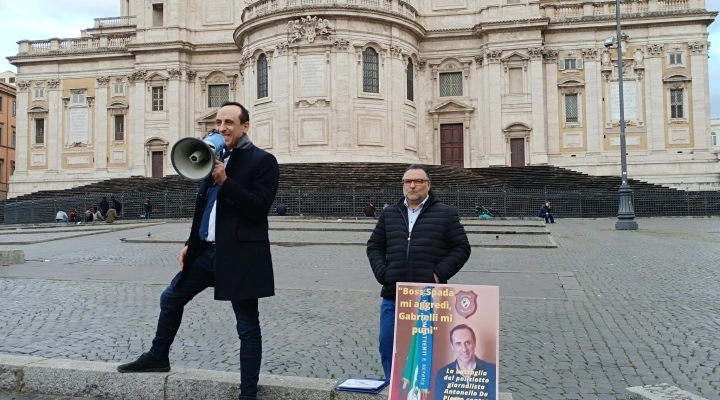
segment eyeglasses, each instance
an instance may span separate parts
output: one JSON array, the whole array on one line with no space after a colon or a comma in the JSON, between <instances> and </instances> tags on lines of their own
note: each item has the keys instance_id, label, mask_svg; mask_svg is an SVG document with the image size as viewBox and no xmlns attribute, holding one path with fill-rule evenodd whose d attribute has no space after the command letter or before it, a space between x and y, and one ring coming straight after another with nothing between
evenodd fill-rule
<instances>
[{"instance_id":1,"label":"eyeglasses","mask_svg":"<svg viewBox=\"0 0 720 400\"><path fill-rule=\"evenodd\" d=\"M413 183L417 184L415 185L420 185L426 182L428 182L431 180L421 179L403 179L402 182L405 185L409 185Z\"/></svg>"}]
</instances>

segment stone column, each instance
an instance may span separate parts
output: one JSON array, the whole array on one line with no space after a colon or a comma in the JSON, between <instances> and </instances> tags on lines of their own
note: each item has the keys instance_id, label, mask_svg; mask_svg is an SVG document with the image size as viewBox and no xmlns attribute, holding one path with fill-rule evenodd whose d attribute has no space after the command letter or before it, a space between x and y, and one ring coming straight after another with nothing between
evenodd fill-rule
<instances>
[{"instance_id":1,"label":"stone column","mask_svg":"<svg viewBox=\"0 0 720 400\"><path fill-rule=\"evenodd\" d=\"M489 88L487 95L488 99L489 117L488 129L487 133L489 141L489 166L502 166L506 165L506 144L502 128L502 90ZM486 69L488 70L486 82L504 82L500 59L502 55L502 50L493 50L487 52L486 57L488 64ZM505 85L499 85L495 87L502 87Z\"/></svg>"},{"instance_id":2,"label":"stone column","mask_svg":"<svg viewBox=\"0 0 720 400\"><path fill-rule=\"evenodd\" d=\"M690 52L690 62L692 81L691 93L688 97L690 104L687 106L691 112L691 122L693 127L694 145L694 149L707 149L711 147L710 138L710 109L708 61L708 42L700 42L688 43L688 49Z\"/></svg>"},{"instance_id":3,"label":"stone column","mask_svg":"<svg viewBox=\"0 0 720 400\"><path fill-rule=\"evenodd\" d=\"M663 77L662 75L664 58L662 57L663 45L647 45L646 52L647 57L645 60L646 67L644 76L646 99L645 106L648 148L651 152L656 151L664 151L666 147L666 136L665 123L668 119L664 100L666 96L664 88Z\"/></svg>"},{"instance_id":4,"label":"stone column","mask_svg":"<svg viewBox=\"0 0 720 400\"><path fill-rule=\"evenodd\" d=\"M65 124L64 117L68 109L63 104L61 87L59 79L52 79L47 81L47 87L46 85L49 112L46 123L46 141L47 155L46 166L48 171L58 172L62 172L62 154L66 142L63 135Z\"/></svg>"},{"instance_id":5,"label":"stone column","mask_svg":"<svg viewBox=\"0 0 720 400\"><path fill-rule=\"evenodd\" d=\"M132 130L126 135L127 143L127 147L126 161L131 171L131 175L146 175L145 166L145 162L148 157L144 148L145 134L145 123L146 97L148 94L144 79L145 75L145 71L136 71L131 77L129 88L130 110L131 115L129 119L132 123L126 126L132 126Z\"/></svg>"},{"instance_id":6,"label":"stone column","mask_svg":"<svg viewBox=\"0 0 720 400\"><path fill-rule=\"evenodd\" d=\"M582 98L582 105L585 111L585 120L582 122L585 129L587 155L599 155L603 148L603 133L604 131L601 114L602 94L601 75L597 58L598 50L593 48L583 50L584 58L585 80L585 92Z\"/></svg>"},{"instance_id":7,"label":"stone column","mask_svg":"<svg viewBox=\"0 0 720 400\"><path fill-rule=\"evenodd\" d=\"M545 127L547 112L547 105L544 88L542 50L541 48L530 49L531 59L529 63L529 72L528 77L531 83L530 88L532 108L532 128L530 159L530 164L535 165L548 164L547 135Z\"/></svg>"},{"instance_id":8,"label":"stone column","mask_svg":"<svg viewBox=\"0 0 720 400\"><path fill-rule=\"evenodd\" d=\"M166 94L167 98L166 103L168 115L168 129L167 138L168 142L174 144L176 141L185 136L185 125L182 120L181 115L189 110L184 100L185 96L184 84L181 81L183 74L179 68L168 69L169 80ZM171 158L166 152L164 159L165 165L163 175L165 175L165 171L172 171L173 169ZM152 164L147 164L147 157L144 166L147 175L151 175L152 171ZM144 141L148 139L148 135L145 135Z\"/></svg>"},{"instance_id":9,"label":"stone column","mask_svg":"<svg viewBox=\"0 0 720 400\"><path fill-rule=\"evenodd\" d=\"M547 99L546 98L547 121L547 148L548 154L558 154L560 150L559 133L560 120L558 102L558 73L557 62L558 50L545 50L544 54L544 60L546 64L545 76Z\"/></svg>"},{"instance_id":10,"label":"stone column","mask_svg":"<svg viewBox=\"0 0 720 400\"><path fill-rule=\"evenodd\" d=\"M30 151L30 136L31 132L29 124L29 116L27 112L29 104L29 82L25 81L17 81L17 87L16 98L17 104L16 127L16 148L15 155L16 167L15 172L11 178L27 175L28 169L28 163Z\"/></svg>"},{"instance_id":11,"label":"stone column","mask_svg":"<svg viewBox=\"0 0 720 400\"><path fill-rule=\"evenodd\" d=\"M386 93L386 99L389 109L387 115L388 119L387 128L387 133L390 138L391 153L396 157L405 157L406 153L405 148L405 118L403 114L403 110L406 96L406 70L403 61L402 49L394 45L390 45L388 55L386 59L386 74L388 85Z\"/></svg>"},{"instance_id":12,"label":"stone column","mask_svg":"<svg viewBox=\"0 0 720 400\"><path fill-rule=\"evenodd\" d=\"M353 52L347 49L351 48L348 40L340 38L335 40L333 50L334 52L332 61L329 70L330 79L325 82L333 82L327 90L330 94L331 104L333 111L333 118L337 126L335 142L338 149L342 152L351 153L353 148L351 137L352 113L352 95L353 89L351 85L356 84L357 81L352 79L353 71L356 67L357 58ZM293 121L287 121L286 124L291 124ZM348 77L343 80L339 77Z\"/></svg>"},{"instance_id":13,"label":"stone column","mask_svg":"<svg viewBox=\"0 0 720 400\"><path fill-rule=\"evenodd\" d=\"M93 141L95 148L95 170L107 169L108 152L109 142L114 138L114 121L108 117L107 103L108 93L109 77L106 76L96 77L95 98L95 126L94 130L95 134ZM109 119L113 124L109 124Z\"/></svg>"}]
</instances>

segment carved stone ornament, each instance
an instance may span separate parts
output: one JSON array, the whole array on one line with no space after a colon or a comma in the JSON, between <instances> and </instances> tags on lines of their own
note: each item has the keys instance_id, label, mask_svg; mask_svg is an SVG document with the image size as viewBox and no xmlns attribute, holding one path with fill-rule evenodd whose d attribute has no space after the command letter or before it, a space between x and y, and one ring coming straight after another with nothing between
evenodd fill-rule
<instances>
[{"instance_id":1,"label":"carved stone ornament","mask_svg":"<svg viewBox=\"0 0 720 400\"><path fill-rule=\"evenodd\" d=\"M35 87L43 87L45 85L45 81L36 81L35 83Z\"/></svg>"},{"instance_id":2,"label":"carved stone ornament","mask_svg":"<svg viewBox=\"0 0 720 400\"><path fill-rule=\"evenodd\" d=\"M130 83L134 83L138 80L143 80L146 76L148 71L144 70L137 70L127 77Z\"/></svg>"},{"instance_id":3,"label":"carved stone ornament","mask_svg":"<svg viewBox=\"0 0 720 400\"><path fill-rule=\"evenodd\" d=\"M242 70L246 67L245 66L252 62L252 57L248 54L250 53L244 53L242 56L240 63L241 70Z\"/></svg>"},{"instance_id":4,"label":"carved stone ornament","mask_svg":"<svg viewBox=\"0 0 720 400\"><path fill-rule=\"evenodd\" d=\"M189 81L194 81L197 76L197 72L192 70L187 70L186 74Z\"/></svg>"},{"instance_id":5,"label":"carved stone ornament","mask_svg":"<svg viewBox=\"0 0 720 400\"><path fill-rule=\"evenodd\" d=\"M350 43L347 39L341 38L335 40L334 44L338 49L339 50L344 51L348 49L350 44Z\"/></svg>"},{"instance_id":6,"label":"carved stone ornament","mask_svg":"<svg viewBox=\"0 0 720 400\"><path fill-rule=\"evenodd\" d=\"M528 51L528 55L529 55L531 59L538 59L543 57L543 53L544 49L543 47L536 47L534 48L529 48Z\"/></svg>"},{"instance_id":7,"label":"carved stone ornament","mask_svg":"<svg viewBox=\"0 0 720 400\"><path fill-rule=\"evenodd\" d=\"M26 81L18 81L16 84L17 88L22 91L24 91L28 89L30 85L30 82Z\"/></svg>"},{"instance_id":8,"label":"carved stone ornament","mask_svg":"<svg viewBox=\"0 0 720 400\"><path fill-rule=\"evenodd\" d=\"M279 43L275 45L276 50L279 54L283 54L287 52L289 47L289 43L288 41L284 41Z\"/></svg>"},{"instance_id":9,"label":"carved stone ornament","mask_svg":"<svg viewBox=\"0 0 720 400\"><path fill-rule=\"evenodd\" d=\"M106 86L110 80L110 78L106 76L100 76L102 77L97 77L96 80L98 84L98 86Z\"/></svg>"},{"instance_id":10,"label":"carved stone ornament","mask_svg":"<svg viewBox=\"0 0 720 400\"><path fill-rule=\"evenodd\" d=\"M702 54L707 44L707 42L703 42L697 41L699 42L688 43L688 48L692 54Z\"/></svg>"},{"instance_id":11,"label":"carved stone ornament","mask_svg":"<svg viewBox=\"0 0 720 400\"><path fill-rule=\"evenodd\" d=\"M663 44L651 44L646 47L648 55L651 56L658 57L656 56L661 56L663 48Z\"/></svg>"},{"instance_id":12,"label":"carved stone ornament","mask_svg":"<svg viewBox=\"0 0 720 400\"><path fill-rule=\"evenodd\" d=\"M424 70L427 64L427 59L418 59L417 64L418 69L420 70Z\"/></svg>"},{"instance_id":13,"label":"carved stone ornament","mask_svg":"<svg viewBox=\"0 0 720 400\"><path fill-rule=\"evenodd\" d=\"M593 61L597 59L598 53L598 49L594 48L586 48L588 49L583 49L582 52L584 59L588 61Z\"/></svg>"},{"instance_id":14,"label":"carved stone ornament","mask_svg":"<svg viewBox=\"0 0 720 400\"><path fill-rule=\"evenodd\" d=\"M178 69L168 69L167 71L170 79L180 79L182 75L182 71Z\"/></svg>"},{"instance_id":15,"label":"carved stone ornament","mask_svg":"<svg viewBox=\"0 0 720 400\"><path fill-rule=\"evenodd\" d=\"M502 50L491 50L486 53L486 55L488 62L499 62L502 55Z\"/></svg>"},{"instance_id":16,"label":"carved stone ornament","mask_svg":"<svg viewBox=\"0 0 720 400\"><path fill-rule=\"evenodd\" d=\"M559 51L555 50L548 49L543 51L543 55L544 59L548 62L556 62L558 57Z\"/></svg>"},{"instance_id":17,"label":"carved stone ornament","mask_svg":"<svg viewBox=\"0 0 720 400\"><path fill-rule=\"evenodd\" d=\"M317 107L323 107L330 106L330 100L322 99L317 99L313 100L300 100L295 102L295 104L296 108Z\"/></svg>"},{"instance_id":18,"label":"carved stone ornament","mask_svg":"<svg viewBox=\"0 0 720 400\"><path fill-rule=\"evenodd\" d=\"M58 79L52 79L47 82L49 88L54 89L58 88L60 84L60 80Z\"/></svg>"},{"instance_id":19,"label":"carved stone ornament","mask_svg":"<svg viewBox=\"0 0 720 400\"><path fill-rule=\"evenodd\" d=\"M392 45L389 46L389 50L392 57L402 58L402 48L398 46L390 44Z\"/></svg>"},{"instance_id":20,"label":"carved stone ornament","mask_svg":"<svg viewBox=\"0 0 720 400\"><path fill-rule=\"evenodd\" d=\"M484 55L480 54L481 55L475 55L474 57L476 65L478 68L483 66L484 59Z\"/></svg>"},{"instance_id":21,"label":"carved stone ornament","mask_svg":"<svg viewBox=\"0 0 720 400\"><path fill-rule=\"evenodd\" d=\"M333 25L326 19L316 17L308 16L296 20L288 21L287 25L288 39L289 44L293 44L304 37L309 43L313 43L316 37L320 36L327 38L332 34L335 33Z\"/></svg>"}]
</instances>

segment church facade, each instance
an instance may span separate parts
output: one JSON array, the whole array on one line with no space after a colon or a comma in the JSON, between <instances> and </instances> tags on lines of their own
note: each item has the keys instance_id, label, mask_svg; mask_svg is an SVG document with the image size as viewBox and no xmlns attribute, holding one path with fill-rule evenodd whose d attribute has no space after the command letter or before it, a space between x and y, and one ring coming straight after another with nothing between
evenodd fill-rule
<instances>
[{"instance_id":1,"label":"church facade","mask_svg":"<svg viewBox=\"0 0 720 400\"><path fill-rule=\"evenodd\" d=\"M121 17L99 19L77 39L21 40L18 55L9 58L18 68L16 169L10 185L10 197L39 190L66 188L113 177L173 175L169 152L178 138L203 135L213 127L218 105L227 100L240 101L250 110L252 142L276 155L280 162L415 162L473 167L551 164L597 175L620 175L619 67L623 73L628 169L630 177L680 187L720 189L720 167L717 150L711 138L707 27L718 13L707 11L704 0L639 0L622 2L623 36L605 48L606 38L615 36L615 1L587 0L121 0ZM623 65L618 64L617 45L623 53Z\"/></svg>"}]
</instances>

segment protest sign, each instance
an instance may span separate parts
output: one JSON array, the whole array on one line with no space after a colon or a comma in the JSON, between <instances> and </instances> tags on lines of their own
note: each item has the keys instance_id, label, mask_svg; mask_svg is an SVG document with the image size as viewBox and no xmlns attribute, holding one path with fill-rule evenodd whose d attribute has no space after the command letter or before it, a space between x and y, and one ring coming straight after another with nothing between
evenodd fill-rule
<instances>
[{"instance_id":1,"label":"protest sign","mask_svg":"<svg viewBox=\"0 0 720 400\"><path fill-rule=\"evenodd\" d=\"M493 286L437 284L397 283L396 318L393 360L389 400L497 400L497 368L499 357L499 287Z\"/></svg>"}]
</instances>

